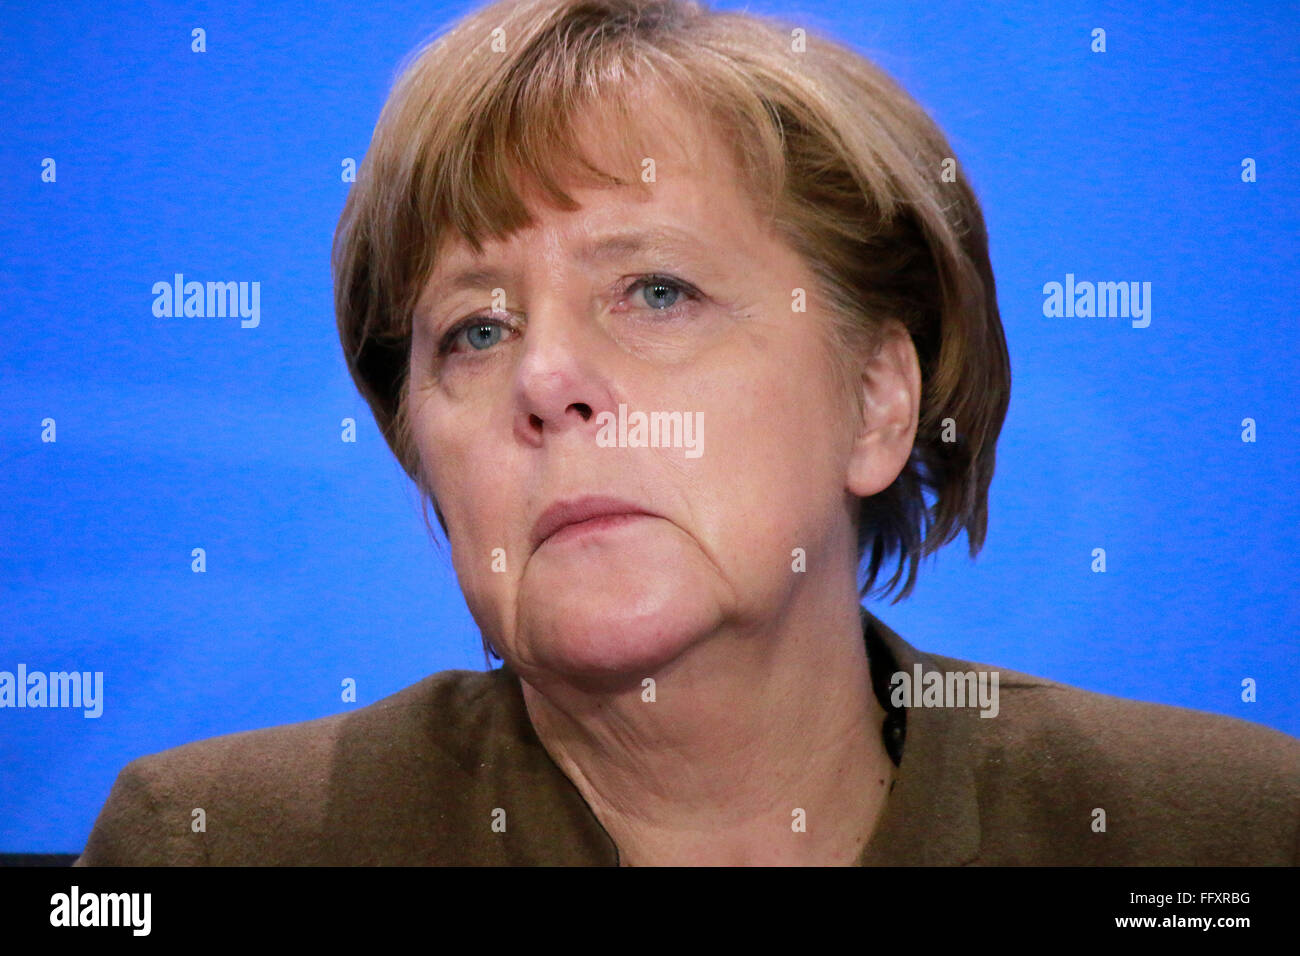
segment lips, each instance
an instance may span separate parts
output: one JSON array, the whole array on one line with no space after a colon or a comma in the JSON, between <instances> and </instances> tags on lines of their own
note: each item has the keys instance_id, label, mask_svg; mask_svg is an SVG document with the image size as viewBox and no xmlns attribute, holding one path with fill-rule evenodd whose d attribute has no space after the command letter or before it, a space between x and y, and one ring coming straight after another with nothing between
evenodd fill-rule
<instances>
[{"instance_id":1,"label":"lips","mask_svg":"<svg viewBox=\"0 0 1300 956\"><path fill-rule=\"evenodd\" d=\"M589 496L557 502L544 510L533 529L532 546L534 551L548 538L563 528L570 525L600 517L624 515L639 515L657 516L635 503L610 497Z\"/></svg>"}]
</instances>

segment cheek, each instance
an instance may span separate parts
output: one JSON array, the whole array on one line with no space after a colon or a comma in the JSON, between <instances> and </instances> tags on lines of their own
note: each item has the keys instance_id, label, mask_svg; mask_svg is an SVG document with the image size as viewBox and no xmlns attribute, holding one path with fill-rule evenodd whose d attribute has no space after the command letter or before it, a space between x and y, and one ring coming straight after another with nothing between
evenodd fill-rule
<instances>
[{"instance_id":1,"label":"cheek","mask_svg":"<svg viewBox=\"0 0 1300 956\"><path fill-rule=\"evenodd\" d=\"M505 499L509 486L507 481L475 481L472 476L486 473L471 466L458 467L465 459L457 455L453 461L447 456L439 487L443 489L439 501L448 525L451 563L466 604L475 620L495 633L499 630L501 614L518 579L524 559L517 540L509 535L512 502Z\"/></svg>"},{"instance_id":2,"label":"cheek","mask_svg":"<svg viewBox=\"0 0 1300 956\"><path fill-rule=\"evenodd\" d=\"M525 557L519 532L523 504L511 476L518 464L508 460L509 440L461 422L461 418L440 420L426 415L416 431L416 441L434 496L447 523L453 567L469 601L501 592L517 575Z\"/></svg>"},{"instance_id":3,"label":"cheek","mask_svg":"<svg viewBox=\"0 0 1300 956\"><path fill-rule=\"evenodd\" d=\"M481 521L477 516L489 503L485 500L498 489L492 484L475 482L473 476L493 473L482 471L483 456L491 451L491 443L483 440L483 428L468 420L471 416L448 408L446 402L435 395L424 403L412 420L412 433L433 494L449 524L460 533Z\"/></svg>"},{"instance_id":4,"label":"cheek","mask_svg":"<svg viewBox=\"0 0 1300 956\"><path fill-rule=\"evenodd\" d=\"M509 499L510 482L499 466L476 458L472 450L463 450L455 445L446 443L437 445L437 463L433 468L435 492L449 527L451 545L454 550L485 552L496 546L507 547L506 533L512 503ZM487 481L485 475L495 476Z\"/></svg>"},{"instance_id":5,"label":"cheek","mask_svg":"<svg viewBox=\"0 0 1300 956\"><path fill-rule=\"evenodd\" d=\"M811 372L806 380L791 366L761 368L749 376L731 378L730 388L721 388L701 400L705 413L705 451L700 460L697 499L710 502L710 512L698 515L720 561L785 567L792 547L813 548L814 539L825 534L842 507L843 475L837 476L837 451L832 417L839 414L826 389Z\"/></svg>"}]
</instances>

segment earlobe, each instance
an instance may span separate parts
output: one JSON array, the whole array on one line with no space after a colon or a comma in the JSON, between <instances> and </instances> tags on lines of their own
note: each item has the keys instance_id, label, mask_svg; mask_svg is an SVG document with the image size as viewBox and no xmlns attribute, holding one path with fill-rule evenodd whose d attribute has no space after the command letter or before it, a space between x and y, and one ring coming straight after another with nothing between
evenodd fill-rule
<instances>
[{"instance_id":1,"label":"earlobe","mask_svg":"<svg viewBox=\"0 0 1300 956\"><path fill-rule=\"evenodd\" d=\"M914 444L919 418L921 379L918 357L910 335L902 324L895 320L888 323L878 350L863 368L859 381L862 392L862 415L850 454L846 484L847 490L860 497L868 497L879 493L889 487L907 464Z\"/></svg>"}]
</instances>

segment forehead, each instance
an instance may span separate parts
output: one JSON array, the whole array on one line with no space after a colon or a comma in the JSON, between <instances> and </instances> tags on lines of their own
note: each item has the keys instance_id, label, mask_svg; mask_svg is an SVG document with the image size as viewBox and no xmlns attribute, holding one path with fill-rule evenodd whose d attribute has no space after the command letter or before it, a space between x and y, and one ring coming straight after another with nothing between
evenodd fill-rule
<instances>
[{"instance_id":1,"label":"forehead","mask_svg":"<svg viewBox=\"0 0 1300 956\"><path fill-rule=\"evenodd\" d=\"M626 124L613 109L598 107L583 112L574 123L575 154L589 161L608 181L596 181L576 160L560 170L562 189L579 204L574 211L559 208L538 184L521 175L516 188L534 221L501 238L485 237L481 256L456 230L447 228L436 248L430 279L445 290L448 279L461 279L513 248L534 252L544 247L562 248L583 262L603 263L645 252L702 254L712 247L743 248L747 238L762 228L756 207L745 188L731 146L705 114L658 90L629 95Z\"/></svg>"}]
</instances>

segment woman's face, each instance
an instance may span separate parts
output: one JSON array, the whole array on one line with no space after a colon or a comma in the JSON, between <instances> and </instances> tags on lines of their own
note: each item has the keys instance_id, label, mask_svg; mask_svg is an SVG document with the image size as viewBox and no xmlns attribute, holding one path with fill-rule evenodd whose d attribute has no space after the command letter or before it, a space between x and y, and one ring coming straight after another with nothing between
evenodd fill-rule
<instances>
[{"instance_id":1,"label":"woman's face","mask_svg":"<svg viewBox=\"0 0 1300 956\"><path fill-rule=\"evenodd\" d=\"M855 558L848 487L857 427L834 379L812 275L797 254L762 228L721 146L667 103L647 115L689 133L685 153L664 147L647 197L630 187L572 189L582 208L569 212L532 202L538 223L475 256L463 243L442 250L416 311L408 398L415 440L432 492L446 521L454 566L475 621L511 665L526 677L549 674L598 684L648 676L723 625L742 629L774 620L809 577ZM592 496L616 499L644 514L581 524L538 542L537 524L550 507ZM641 447L633 428L638 415L676 415L693 433L645 430ZM607 170L598 139L587 139L588 154ZM805 290L808 311L794 311L796 290ZM619 444L620 406L630 427Z\"/></svg>"}]
</instances>

